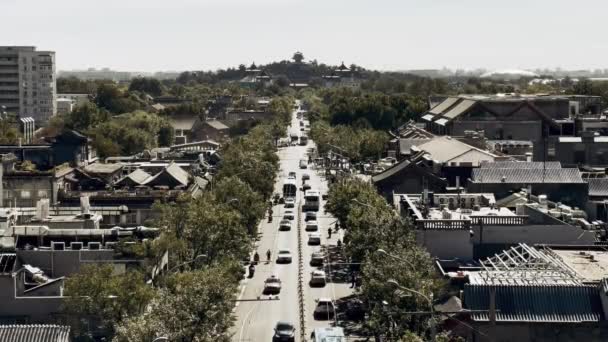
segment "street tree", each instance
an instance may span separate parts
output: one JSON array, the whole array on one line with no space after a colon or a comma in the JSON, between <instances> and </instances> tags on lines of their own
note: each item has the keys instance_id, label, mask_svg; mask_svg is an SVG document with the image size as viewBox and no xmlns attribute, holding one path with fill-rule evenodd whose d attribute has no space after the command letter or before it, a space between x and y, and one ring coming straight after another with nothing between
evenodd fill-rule
<instances>
[{"instance_id":1,"label":"street tree","mask_svg":"<svg viewBox=\"0 0 608 342\"><path fill-rule=\"evenodd\" d=\"M155 295L155 290L145 284L143 273L135 270L120 274L115 273L112 265L86 265L79 272L66 279L65 286L65 297L63 310L76 335L85 335L89 333L91 328L91 322L99 324L105 332L111 335L115 325L130 317L135 317L143 312L145 307Z\"/></svg>"},{"instance_id":2,"label":"street tree","mask_svg":"<svg viewBox=\"0 0 608 342\"><path fill-rule=\"evenodd\" d=\"M221 203L216 200L212 193L206 192L202 196L195 199L186 199L178 205L185 206L178 211L179 215L172 214L166 215L161 215L159 222L167 239L174 241L180 249L176 252L182 258L177 262L192 261L199 255L206 255L206 260L210 262L219 258L232 257L242 259L247 253L249 249L249 239L247 229L243 222L241 214L228 203ZM178 204L161 204L158 208L165 214L176 208Z\"/></svg>"},{"instance_id":3,"label":"street tree","mask_svg":"<svg viewBox=\"0 0 608 342\"><path fill-rule=\"evenodd\" d=\"M266 206L264 199L261 194L256 192L246 183L234 175L220 180L213 186L213 193L216 200L238 211L241 217L241 223L246 226L249 235L253 237L257 235L257 225L260 219L264 217Z\"/></svg>"},{"instance_id":4,"label":"street tree","mask_svg":"<svg viewBox=\"0 0 608 342\"><path fill-rule=\"evenodd\" d=\"M200 270L175 274L168 283L166 288L162 289L158 298L151 303L148 309L142 316L133 318L123 322L117 327L117 334L113 341L118 342L148 342L158 337L166 337L169 341L220 342L230 342L230 329L234 321L232 311L238 283L235 278L234 272L235 268L240 268L236 262L223 262Z\"/></svg>"}]
</instances>

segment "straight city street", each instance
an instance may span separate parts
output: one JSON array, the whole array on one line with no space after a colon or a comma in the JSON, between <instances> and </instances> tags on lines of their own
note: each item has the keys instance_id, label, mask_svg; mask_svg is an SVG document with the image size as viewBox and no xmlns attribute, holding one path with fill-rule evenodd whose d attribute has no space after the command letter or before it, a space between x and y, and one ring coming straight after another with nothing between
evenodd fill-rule
<instances>
[{"instance_id":1,"label":"straight city street","mask_svg":"<svg viewBox=\"0 0 608 342\"><path fill-rule=\"evenodd\" d=\"M310 266L310 259L313 252L321 250L327 259L329 249L334 256L337 251L337 241L343 232L336 234L334 229L336 220L323 210L325 201L320 198L320 208L317 213L318 231L321 235L321 245L315 246L308 245L308 234L305 230L304 213L301 208L304 203L304 195L301 190L303 174L308 174L311 178L306 181L312 189L324 194L328 192L328 185L322 169L316 170L311 162L306 169L299 168L299 162L303 160L308 161L307 150L314 148L314 142L309 141L307 146L292 146L280 148L278 152L281 168L275 186L275 193L282 193L283 184L290 172L295 172L298 186L295 207L287 209L281 204L273 206L273 219L271 223L265 219L260 223L259 230L260 238L256 245L256 249L260 256L260 263L255 269L253 278L245 278L242 282L235 312L237 319L234 329L233 341L272 341L275 326L278 321L286 321L294 324L296 328L296 341L301 341L300 302L298 291L299 271L302 275L305 334L307 342L315 328L334 326L335 320L314 320L313 313L318 298L329 298L335 303L337 299L349 296L353 291L348 273L337 276L338 272L325 260L323 267ZM264 281L273 274L282 281L282 289L278 295L263 295ZM323 287L310 287L311 272L316 269L321 269L326 272L327 284ZM295 213L292 229L288 231L279 231L279 225L286 209ZM289 250L293 257L291 263L281 264L276 263L277 252L283 249ZM293 114L289 134L300 134L300 121L295 110ZM298 251L298 238L302 238L302 251ZM267 250L271 250L271 259L269 263L266 259ZM328 239L328 229L331 225L334 234ZM300 271L298 261L301 252L303 259Z\"/></svg>"}]
</instances>

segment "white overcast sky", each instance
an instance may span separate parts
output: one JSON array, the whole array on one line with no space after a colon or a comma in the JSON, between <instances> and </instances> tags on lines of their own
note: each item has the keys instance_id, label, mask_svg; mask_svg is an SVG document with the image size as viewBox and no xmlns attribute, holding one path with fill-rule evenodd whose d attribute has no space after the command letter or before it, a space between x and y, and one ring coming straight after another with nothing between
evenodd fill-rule
<instances>
[{"instance_id":1,"label":"white overcast sky","mask_svg":"<svg viewBox=\"0 0 608 342\"><path fill-rule=\"evenodd\" d=\"M293 0L0 0L0 45L36 45L39 49L56 51L58 69L78 69L90 67L108 67L119 70L145 71L203 69L208 70L254 62L262 63L289 58L298 49L308 58L332 64L343 61L377 69L392 70L438 68L531 68L542 67L572 69L608 68L608 0Z\"/></svg>"}]
</instances>

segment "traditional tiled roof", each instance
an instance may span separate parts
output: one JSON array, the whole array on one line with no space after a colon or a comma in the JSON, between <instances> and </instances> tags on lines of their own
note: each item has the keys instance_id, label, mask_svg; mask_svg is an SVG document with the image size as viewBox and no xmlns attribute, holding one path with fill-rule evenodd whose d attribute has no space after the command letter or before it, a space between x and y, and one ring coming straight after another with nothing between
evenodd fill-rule
<instances>
[{"instance_id":1,"label":"traditional tiled roof","mask_svg":"<svg viewBox=\"0 0 608 342\"><path fill-rule=\"evenodd\" d=\"M190 115L177 115L169 117L169 121L171 125L174 129L181 130L188 130L186 131L192 130L193 127L198 118L196 114L192 114Z\"/></svg>"},{"instance_id":2,"label":"traditional tiled roof","mask_svg":"<svg viewBox=\"0 0 608 342\"><path fill-rule=\"evenodd\" d=\"M111 174L116 172L120 170L123 166L122 164L118 163L102 163L96 162L85 166L84 170L89 173L98 174Z\"/></svg>"},{"instance_id":3,"label":"traditional tiled roof","mask_svg":"<svg viewBox=\"0 0 608 342\"><path fill-rule=\"evenodd\" d=\"M189 174L179 166L175 163L171 163L163 170L146 181L145 185L155 186L159 185L162 186L166 185L171 186L184 186L188 185L189 181Z\"/></svg>"},{"instance_id":4,"label":"traditional tiled roof","mask_svg":"<svg viewBox=\"0 0 608 342\"><path fill-rule=\"evenodd\" d=\"M608 178L593 178L585 180L589 183L589 196L594 197L608 197Z\"/></svg>"},{"instance_id":5,"label":"traditional tiled roof","mask_svg":"<svg viewBox=\"0 0 608 342\"><path fill-rule=\"evenodd\" d=\"M426 177L434 179L445 183L445 180L436 175L432 173L432 171L420 166L419 165L423 157L422 153L418 153L409 159L405 159L385 170L379 173L372 176L372 182L375 183L383 181L397 175L402 171L410 167L412 168L416 168L426 173Z\"/></svg>"},{"instance_id":6,"label":"traditional tiled roof","mask_svg":"<svg viewBox=\"0 0 608 342\"><path fill-rule=\"evenodd\" d=\"M409 154L412 146L417 146L423 144L430 140L427 138L400 138L399 141L399 149L401 154Z\"/></svg>"},{"instance_id":7,"label":"traditional tiled roof","mask_svg":"<svg viewBox=\"0 0 608 342\"><path fill-rule=\"evenodd\" d=\"M118 181L117 184L120 185L142 185L146 183L152 176L148 173L141 169L137 169L132 172Z\"/></svg>"},{"instance_id":8,"label":"traditional tiled roof","mask_svg":"<svg viewBox=\"0 0 608 342\"><path fill-rule=\"evenodd\" d=\"M376 183L377 182L384 180L398 173L412 164L409 160L404 160L387 169L382 172L372 176L372 182Z\"/></svg>"},{"instance_id":9,"label":"traditional tiled roof","mask_svg":"<svg viewBox=\"0 0 608 342\"><path fill-rule=\"evenodd\" d=\"M480 168L491 169L560 169L562 164L558 161L536 162L510 161L497 161L495 162L483 162L480 164Z\"/></svg>"},{"instance_id":10,"label":"traditional tiled roof","mask_svg":"<svg viewBox=\"0 0 608 342\"><path fill-rule=\"evenodd\" d=\"M509 322L538 322L567 323L596 322L603 319L603 313L598 286L582 285L505 285L501 286L489 285L465 285L464 292L465 308L469 310L489 310L491 289L495 289L495 295L496 321ZM490 321L489 312L476 312L471 315L472 320L481 321Z\"/></svg>"},{"instance_id":11,"label":"traditional tiled roof","mask_svg":"<svg viewBox=\"0 0 608 342\"><path fill-rule=\"evenodd\" d=\"M579 170L575 168L556 168L540 170L536 169L504 168L480 168L478 169L473 169L472 178L472 183L480 183L491 184L495 183L516 184L531 184L554 183L584 183Z\"/></svg>"},{"instance_id":12,"label":"traditional tiled roof","mask_svg":"<svg viewBox=\"0 0 608 342\"><path fill-rule=\"evenodd\" d=\"M427 141L422 144L417 146L418 149L426 152L430 155L432 159L442 163L448 163L458 157L460 163L467 162L476 165L484 161L493 161L496 156L491 153L459 141L448 136L441 136Z\"/></svg>"},{"instance_id":13,"label":"traditional tiled roof","mask_svg":"<svg viewBox=\"0 0 608 342\"><path fill-rule=\"evenodd\" d=\"M0 325L0 341L5 342L70 342L70 326L50 325Z\"/></svg>"}]
</instances>

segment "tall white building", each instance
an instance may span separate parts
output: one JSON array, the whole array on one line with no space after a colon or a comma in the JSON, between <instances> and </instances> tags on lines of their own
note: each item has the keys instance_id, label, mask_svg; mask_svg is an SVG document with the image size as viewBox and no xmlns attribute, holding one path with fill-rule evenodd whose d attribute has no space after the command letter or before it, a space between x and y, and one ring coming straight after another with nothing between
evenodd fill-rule
<instances>
[{"instance_id":1,"label":"tall white building","mask_svg":"<svg viewBox=\"0 0 608 342\"><path fill-rule=\"evenodd\" d=\"M37 127L43 125L57 112L56 105L56 85L55 52L49 51L38 51L32 46L0 46L0 107L5 106L7 112L19 114L20 117L31 117L35 119Z\"/></svg>"}]
</instances>

